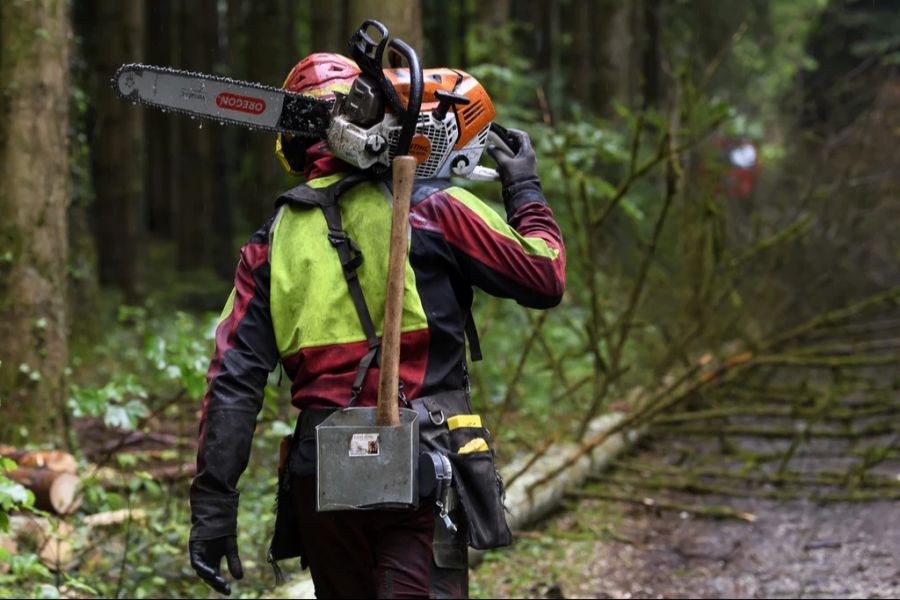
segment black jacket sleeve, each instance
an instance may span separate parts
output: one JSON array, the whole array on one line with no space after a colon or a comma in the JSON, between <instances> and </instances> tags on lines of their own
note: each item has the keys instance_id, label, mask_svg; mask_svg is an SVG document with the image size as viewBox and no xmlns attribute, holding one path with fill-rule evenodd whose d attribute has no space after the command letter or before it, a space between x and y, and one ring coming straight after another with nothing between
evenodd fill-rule
<instances>
[{"instance_id":1,"label":"black jacket sleeve","mask_svg":"<svg viewBox=\"0 0 900 600\"><path fill-rule=\"evenodd\" d=\"M202 406L197 461L197 474L192 483L190 494L192 517L191 540L209 539L236 534L239 493L237 489L238 480L248 464L257 415L260 410L268 373L275 367L279 358L269 305L270 266L268 260L268 241L262 229L241 251L241 258L235 274L234 288L216 330L216 349L207 374L208 386Z\"/></svg>"}]
</instances>

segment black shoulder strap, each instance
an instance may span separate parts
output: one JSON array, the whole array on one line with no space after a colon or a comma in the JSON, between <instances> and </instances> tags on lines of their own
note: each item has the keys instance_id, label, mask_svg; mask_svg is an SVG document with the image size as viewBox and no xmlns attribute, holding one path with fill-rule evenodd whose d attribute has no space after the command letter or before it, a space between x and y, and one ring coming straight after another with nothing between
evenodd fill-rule
<instances>
[{"instance_id":1,"label":"black shoulder strap","mask_svg":"<svg viewBox=\"0 0 900 600\"><path fill-rule=\"evenodd\" d=\"M342 221L337 199L344 191L368 178L365 172L358 172L347 176L329 186L321 188L312 188L304 184L296 187L281 195L276 202L276 207L286 204L318 207L322 210L328 229L328 239L337 252L353 303L368 344L368 351L359 362L352 387L350 399L348 406L352 406L356 403L362 388L366 373L375 360L380 344L357 273L357 268L362 264L363 256L359 247L342 227Z\"/></svg>"},{"instance_id":2,"label":"black shoulder strap","mask_svg":"<svg viewBox=\"0 0 900 600\"><path fill-rule=\"evenodd\" d=\"M476 362L482 360L483 356L481 351L480 342L477 329L471 309L470 309L467 315L464 331L469 344L469 350L471 361Z\"/></svg>"}]
</instances>

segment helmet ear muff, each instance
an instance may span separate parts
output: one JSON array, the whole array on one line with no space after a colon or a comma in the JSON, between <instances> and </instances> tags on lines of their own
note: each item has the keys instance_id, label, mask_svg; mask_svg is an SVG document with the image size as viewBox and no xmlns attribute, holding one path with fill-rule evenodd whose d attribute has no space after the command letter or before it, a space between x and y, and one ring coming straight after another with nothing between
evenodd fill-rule
<instances>
[{"instance_id":1,"label":"helmet ear muff","mask_svg":"<svg viewBox=\"0 0 900 600\"><path fill-rule=\"evenodd\" d=\"M316 140L310 140L297 137L287 137L279 133L276 140L276 154L286 170L287 170L293 175L303 175L305 163L305 156L307 151Z\"/></svg>"}]
</instances>

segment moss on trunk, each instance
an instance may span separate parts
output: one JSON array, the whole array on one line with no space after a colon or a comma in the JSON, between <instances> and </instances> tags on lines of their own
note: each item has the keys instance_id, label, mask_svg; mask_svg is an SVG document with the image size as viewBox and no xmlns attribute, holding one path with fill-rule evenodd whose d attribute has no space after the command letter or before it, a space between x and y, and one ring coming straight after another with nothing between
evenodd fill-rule
<instances>
[{"instance_id":1,"label":"moss on trunk","mask_svg":"<svg viewBox=\"0 0 900 600\"><path fill-rule=\"evenodd\" d=\"M0 63L0 166L0 320L0 402L0 438L16 441L23 427L34 437L46 437L55 425L66 398L65 368L67 361L66 276L65 262L67 253L66 208L68 197L68 59L70 42L68 4L63 0L6 0L0 4L0 34L4 48Z\"/></svg>"}]
</instances>

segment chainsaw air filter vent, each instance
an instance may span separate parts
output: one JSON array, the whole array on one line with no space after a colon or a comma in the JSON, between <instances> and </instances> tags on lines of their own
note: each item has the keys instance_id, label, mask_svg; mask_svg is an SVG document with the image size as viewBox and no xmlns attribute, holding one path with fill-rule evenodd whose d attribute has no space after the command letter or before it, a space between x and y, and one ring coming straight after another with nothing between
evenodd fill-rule
<instances>
[{"instance_id":1,"label":"chainsaw air filter vent","mask_svg":"<svg viewBox=\"0 0 900 600\"><path fill-rule=\"evenodd\" d=\"M425 135L431 143L431 151L426 160L417 166L416 177L426 178L435 176L447 157L449 149L449 144L455 135L456 124L454 119L447 119L453 124L449 128L442 124L434 125L429 114L421 114L416 129L416 135ZM400 134L399 128L390 132L390 148L389 157L391 161L396 153L396 147Z\"/></svg>"},{"instance_id":2,"label":"chainsaw air filter vent","mask_svg":"<svg viewBox=\"0 0 900 600\"><path fill-rule=\"evenodd\" d=\"M460 112L462 119L466 124L474 121L485 112L484 104L479 100L477 100L462 108Z\"/></svg>"}]
</instances>

